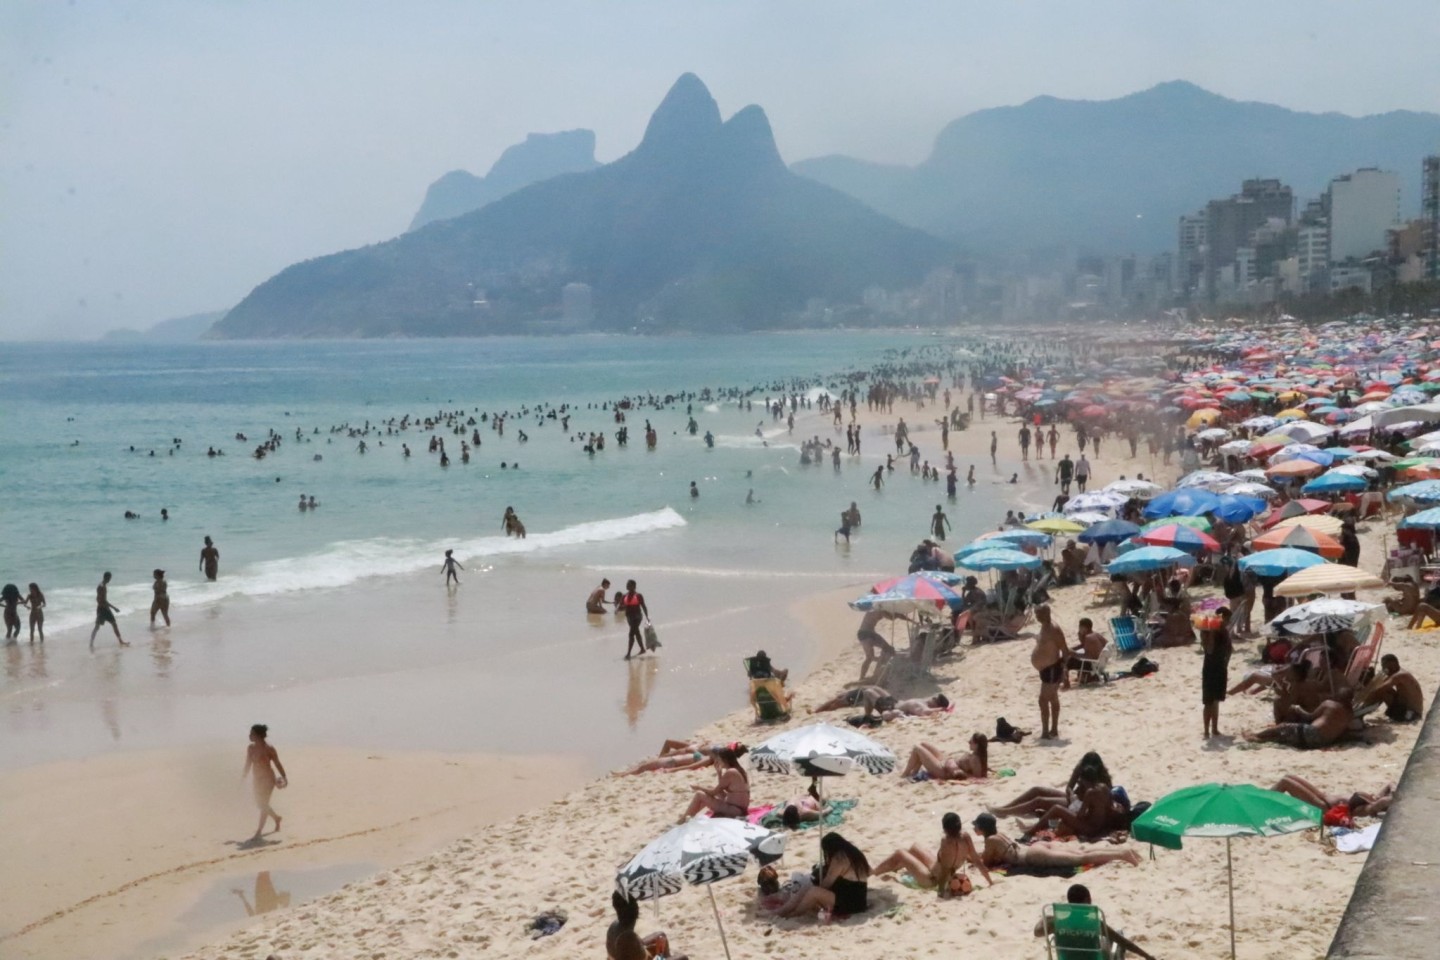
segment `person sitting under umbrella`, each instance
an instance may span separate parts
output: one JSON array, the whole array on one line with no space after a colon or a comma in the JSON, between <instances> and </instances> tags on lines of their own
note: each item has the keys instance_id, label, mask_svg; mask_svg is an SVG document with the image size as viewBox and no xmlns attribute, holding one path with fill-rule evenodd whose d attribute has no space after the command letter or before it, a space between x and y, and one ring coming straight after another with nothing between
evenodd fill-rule
<instances>
[{"instance_id":1,"label":"person sitting under umbrella","mask_svg":"<svg viewBox=\"0 0 1440 960\"><path fill-rule=\"evenodd\" d=\"M1407 723L1419 720L1424 717L1424 697L1422 689L1414 676L1408 671L1401 669L1397 655L1387 653L1381 657L1382 680L1364 696L1360 706L1381 703L1385 704L1385 716L1393 722Z\"/></svg>"},{"instance_id":2,"label":"person sitting under umbrella","mask_svg":"<svg viewBox=\"0 0 1440 960\"><path fill-rule=\"evenodd\" d=\"M1191 606L1179 579L1173 578L1168 581L1163 594L1157 600L1159 611L1157 619L1151 624L1154 631L1152 644L1158 648L1194 643L1196 638L1191 621Z\"/></svg>"},{"instance_id":3,"label":"person sitting under umbrella","mask_svg":"<svg viewBox=\"0 0 1440 960\"><path fill-rule=\"evenodd\" d=\"M816 883L805 891L797 900L788 903L777 912L777 916L788 917L808 915L825 908L833 915L851 915L863 913L868 909L868 880L872 871L866 858L860 850L838 833L830 832L822 838L820 844L823 857Z\"/></svg>"},{"instance_id":4,"label":"person sitting under umbrella","mask_svg":"<svg viewBox=\"0 0 1440 960\"><path fill-rule=\"evenodd\" d=\"M714 817L743 818L749 813L750 787L748 776L739 761L748 750L743 744L723 748L715 752L713 762L719 774L717 786L713 789L697 785L690 805L677 822L682 823L697 815L701 810L709 810Z\"/></svg>"},{"instance_id":5,"label":"person sitting under umbrella","mask_svg":"<svg viewBox=\"0 0 1440 960\"><path fill-rule=\"evenodd\" d=\"M668 960L689 960L686 956L671 953L667 937L662 931L643 938L634 930L639 918L639 902L633 898L617 891L612 894L612 905L616 914L616 920L609 926L606 936L606 947L608 960L649 960L653 957L662 957Z\"/></svg>"},{"instance_id":6,"label":"person sitting under umbrella","mask_svg":"<svg viewBox=\"0 0 1440 960\"><path fill-rule=\"evenodd\" d=\"M1122 861L1138 866L1143 862L1139 852L1128 846L1122 849L1093 847L1068 843L1034 843L1027 846L999 833L995 816L982 812L972 823L976 833L984 839L981 856L987 867L1028 868L1048 869L1093 866Z\"/></svg>"},{"instance_id":7,"label":"person sitting under umbrella","mask_svg":"<svg viewBox=\"0 0 1440 960\"><path fill-rule=\"evenodd\" d=\"M1133 954L1145 960L1157 960L1154 956L1148 953L1126 937L1106 924L1104 928L1105 939L1118 948L1115 956L1120 957ZM1067 891L1066 902L1070 904L1089 905L1093 903L1091 893L1087 887L1081 884L1072 884ZM1033 934L1038 938L1054 932L1052 925L1047 918L1037 922Z\"/></svg>"},{"instance_id":8,"label":"person sitting under umbrella","mask_svg":"<svg viewBox=\"0 0 1440 960\"><path fill-rule=\"evenodd\" d=\"M1354 717L1351 705L1353 690L1343 686L1311 712L1298 705L1290 705L1283 714L1281 722L1246 735L1246 739L1252 742L1275 742L1302 749L1317 749L1332 745L1344 735Z\"/></svg>"},{"instance_id":9,"label":"person sitting under umbrella","mask_svg":"<svg viewBox=\"0 0 1440 960\"><path fill-rule=\"evenodd\" d=\"M1414 614L1420 603L1420 596L1419 587L1409 575L1403 575L1390 580L1390 586L1399 592L1396 596L1385 598L1384 604L1389 614L1409 617Z\"/></svg>"},{"instance_id":10,"label":"person sitting under umbrella","mask_svg":"<svg viewBox=\"0 0 1440 960\"><path fill-rule=\"evenodd\" d=\"M907 779L946 781L968 779L983 779L988 776L988 738L984 733L973 733L969 743L971 752L955 757L946 757L943 751L928 742L922 742L913 748L900 776Z\"/></svg>"},{"instance_id":11,"label":"person sitting under umbrella","mask_svg":"<svg viewBox=\"0 0 1440 960\"><path fill-rule=\"evenodd\" d=\"M932 855L917 844L896 851L876 865L873 872L877 875L885 875L904 868L921 888L937 890L942 899L970 892L970 881L964 871L965 863L976 867L989 885L993 885L993 881L970 836L964 832L962 820L957 813L947 812L941 819L943 835L938 850Z\"/></svg>"}]
</instances>

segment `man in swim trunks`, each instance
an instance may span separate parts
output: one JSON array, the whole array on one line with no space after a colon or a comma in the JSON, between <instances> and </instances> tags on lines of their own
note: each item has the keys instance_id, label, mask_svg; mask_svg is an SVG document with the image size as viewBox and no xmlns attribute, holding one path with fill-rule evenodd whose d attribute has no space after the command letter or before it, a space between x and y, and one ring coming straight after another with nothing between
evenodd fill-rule
<instances>
[{"instance_id":1,"label":"man in swim trunks","mask_svg":"<svg viewBox=\"0 0 1440 960\"><path fill-rule=\"evenodd\" d=\"M607 592L612 583L607 579L602 579L600 586L590 594L586 602L585 607L587 614L604 614Z\"/></svg>"},{"instance_id":2,"label":"man in swim trunks","mask_svg":"<svg viewBox=\"0 0 1440 960\"><path fill-rule=\"evenodd\" d=\"M1050 607L1045 603L1035 607L1035 615L1040 627L1031 656L1032 665L1039 673L1041 685L1039 699L1042 724L1040 739L1058 739L1058 720L1060 709L1058 693L1062 682L1066 679L1065 665L1070 654L1063 632L1052 620Z\"/></svg>"},{"instance_id":3,"label":"man in swim trunks","mask_svg":"<svg viewBox=\"0 0 1440 960\"><path fill-rule=\"evenodd\" d=\"M108 623L111 627L119 644L123 646L129 646L127 642L122 639L115 616L120 610L108 601L108 585L112 578L112 574L107 570L103 575L102 580L97 587L97 604L96 621L90 639L90 646L93 650L95 637L101 627Z\"/></svg>"},{"instance_id":4,"label":"man in swim trunks","mask_svg":"<svg viewBox=\"0 0 1440 960\"><path fill-rule=\"evenodd\" d=\"M1385 654L1381 659L1381 666L1384 678L1376 687L1367 694L1362 705L1384 703L1386 717L1393 722L1407 723L1422 719L1424 715L1424 695L1419 683L1409 671L1401 669L1398 657L1393 654Z\"/></svg>"},{"instance_id":5,"label":"man in swim trunks","mask_svg":"<svg viewBox=\"0 0 1440 960\"><path fill-rule=\"evenodd\" d=\"M898 703L897 699L884 688L872 685L852 688L815 707L812 712L822 712L850 708L863 707L865 716L869 717L877 711L883 712L895 709Z\"/></svg>"},{"instance_id":6,"label":"man in swim trunks","mask_svg":"<svg viewBox=\"0 0 1440 960\"><path fill-rule=\"evenodd\" d=\"M871 663L875 663L877 672L895 653L894 648L877 631L878 624L885 620L908 619L902 615L879 609L871 609L865 613L857 632L857 639L865 653L859 679L863 681L870 668Z\"/></svg>"},{"instance_id":7,"label":"man in swim trunks","mask_svg":"<svg viewBox=\"0 0 1440 960\"><path fill-rule=\"evenodd\" d=\"M1302 749L1318 749L1334 744L1345 733L1354 717L1350 704L1353 693L1348 687L1341 687L1332 697L1322 702L1316 710L1308 711L1297 705L1290 706L1286 711L1284 721L1247 735L1247 740L1254 742L1276 742Z\"/></svg>"}]
</instances>

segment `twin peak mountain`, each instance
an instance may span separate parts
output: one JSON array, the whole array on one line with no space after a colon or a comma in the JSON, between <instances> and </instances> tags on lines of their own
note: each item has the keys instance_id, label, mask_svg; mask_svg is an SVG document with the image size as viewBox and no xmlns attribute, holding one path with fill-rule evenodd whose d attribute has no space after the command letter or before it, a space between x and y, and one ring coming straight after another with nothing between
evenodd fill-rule
<instances>
[{"instance_id":1,"label":"twin peak mountain","mask_svg":"<svg viewBox=\"0 0 1440 960\"><path fill-rule=\"evenodd\" d=\"M771 328L798 314L810 299L853 303L870 284L891 288L910 286L950 257L947 244L785 167L763 109L751 105L724 120L706 86L691 73L676 82L654 113L638 147L614 163L542 179L458 217L431 222L389 241L296 264L258 286L213 329L221 337L455 336L524 331L536 320L559 319L564 286L577 282L590 287L597 329L724 330Z\"/></svg>"}]
</instances>

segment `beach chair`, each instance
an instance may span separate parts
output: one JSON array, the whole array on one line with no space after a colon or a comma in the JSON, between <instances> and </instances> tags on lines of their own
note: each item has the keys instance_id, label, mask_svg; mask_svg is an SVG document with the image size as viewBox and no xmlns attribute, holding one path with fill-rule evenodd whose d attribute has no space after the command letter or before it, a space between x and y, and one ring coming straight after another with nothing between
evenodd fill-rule
<instances>
[{"instance_id":1,"label":"beach chair","mask_svg":"<svg viewBox=\"0 0 1440 960\"><path fill-rule=\"evenodd\" d=\"M1077 671L1077 680L1081 683L1085 683L1089 679L1098 679L1103 683L1109 681L1107 670L1114 653L1115 643L1110 643L1105 645L1095 659L1089 659L1075 655L1074 660L1078 662Z\"/></svg>"},{"instance_id":2,"label":"beach chair","mask_svg":"<svg viewBox=\"0 0 1440 960\"><path fill-rule=\"evenodd\" d=\"M1363 674L1375 661L1384 638L1384 624L1377 624L1369 642L1356 648L1352 653L1345 670L1345 680L1352 690L1358 690Z\"/></svg>"},{"instance_id":3,"label":"beach chair","mask_svg":"<svg viewBox=\"0 0 1440 960\"><path fill-rule=\"evenodd\" d=\"M1048 960L1110 960L1113 951L1100 907L1088 904L1055 903L1046 906L1042 912Z\"/></svg>"},{"instance_id":4,"label":"beach chair","mask_svg":"<svg viewBox=\"0 0 1440 960\"><path fill-rule=\"evenodd\" d=\"M752 658L743 658L742 662L750 685L750 702L755 711L756 722L775 722L789 719L791 699L785 688L783 681L775 677L755 678L750 676Z\"/></svg>"},{"instance_id":5,"label":"beach chair","mask_svg":"<svg viewBox=\"0 0 1440 960\"><path fill-rule=\"evenodd\" d=\"M1134 617L1130 616L1112 617L1110 621L1113 637L1113 646L1122 653L1132 653L1141 651L1147 646L1148 632L1139 628Z\"/></svg>"}]
</instances>

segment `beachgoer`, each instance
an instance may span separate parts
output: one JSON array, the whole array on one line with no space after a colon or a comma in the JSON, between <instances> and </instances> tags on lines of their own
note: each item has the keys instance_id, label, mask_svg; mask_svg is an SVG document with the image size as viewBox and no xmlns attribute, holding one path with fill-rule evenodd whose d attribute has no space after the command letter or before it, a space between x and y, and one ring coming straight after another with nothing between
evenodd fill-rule
<instances>
[{"instance_id":1,"label":"beachgoer","mask_svg":"<svg viewBox=\"0 0 1440 960\"><path fill-rule=\"evenodd\" d=\"M1116 958L1133 954L1144 960L1157 960L1154 956L1141 948L1126 937L1105 923L1103 931L1106 939L1120 950L1115 954ZM1072 884L1067 891L1066 902L1070 904L1092 905L1091 893L1088 888L1081 884ZM1053 925L1045 918L1037 923L1033 933L1037 937L1042 937L1053 932Z\"/></svg>"},{"instance_id":2,"label":"beachgoer","mask_svg":"<svg viewBox=\"0 0 1440 960\"><path fill-rule=\"evenodd\" d=\"M882 620L909 620L905 616L888 611L877 609L871 609L865 613L857 631L857 639L863 648L865 655L861 668L859 679L863 681L872 663L876 664L877 673L895 654L894 647L880 635L876 628Z\"/></svg>"},{"instance_id":3,"label":"beachgoer","mask_svg":"<svg viewBox=\"0 0 1440 960\"><path fill-rule=\"evenodd\" d=\"M995 430L991 432L990 449L990 454L992 461L992 466L996 466L996 457L998 446L998 438Z\"/></svg>"},{"instance_id":4,"label":"beachgoer","mask_svg":"<svg viewBox=\"0 0 1440 960\"><path fill-rule=\"evenodd\" d=\"M150 610L150 624L154 626L157 613L162 616L167 627L172 624L168 612L169 608L168 585L164 577L165 571L157 568L153 572L154 580L152 586L153 598Z\"/></svg>"},{"instance_id":5,"label":"beachgoer","mask_svg":"<svg viewBox=\"0 0 1440 960\"><path fill-rule=\"evenodd\" d=\"M849 916L865 912L868 908L868 881L871 871L869 864L862 852L838 833L830 832L823 837L820 844L823 857L818 882L806 890L800 898L781 909L777 915L787 917L812 914L824 909L835 915Z\"/></svg>"},{"instance_id":6,"label":"beachgoer","mask_svg":"<svg viewBox=\"0 0 1440 960\"><path fill-rule=\"evenodd\" d=\"M696 481L691 480L689 488L689 496L693 499L698 498L700 495Z\"/></svg>"},{"instance_id":7,"label":"beachgoer","mask_svg":"<svg viewBox=\"0 0 1440 960\"><path fill-rule=\"evenodd\" d=\"M996 818L988 813L982 813L971 822L976 833L984 839L981 855L987 866L1057 868L1095 866L1118 861L1123 861L1137 867L1143 862L1139 852L1129 847L1119 849L1113 848L1087 847L1082 844L1036 842L1026 846L999 833Z\"/></svg>"},{"instance_id":8,"label":"beachgoer","mask_svg":"<svg viewBox=\"0 0 1440 960\"><path fill-rule=\"evenodd\" d=\"M1366 693L1361 705L1384 703L1386 717L1394 722L1407 723L1424 718L1424 697L1422 688L1410 671L1402 670L1397 655L1387 653L1381 657L1381 668L1384 679Z\"/></svg>"},{"instance_id":9,"label":"beachgoer","mask_svg":"<svg viewBox=\"0 0 1440 960\"><path fill-rule=\"evenodd\" d=\"M1218 719L1220 704L1226 697L1228 681L1228 667L1233 649L1233 642L1228 629L1231 613L1229 607L1222 607L1216 612L1221 622L1218 627L1202 631L1201 640L1204 653L1201 673L1204 737L1219 737Z\"/></svg>"},{"instance_id":10,"label":"beachgoer","mask_svg":"<svg viewBox=\"0 0 1440 960\"><path fill-rule=\"evenodd\" d=\"M1061 495L1068 497L1074 469L1074 464L1068 452L1057 464L1055 481L1060 487Z\"/></svg>"},{"instance_id":11,"label":"beachgoer","mask_svg":"<svg viewBox=\"0 0 1440 960\"><path fill-rule=\"evenodd\" d=\"M1084 617L1078 620L1076 645L1070 649L1066 661L1066 677L1064 685L1068 687L1070 671L1078 671L1081 675L1080 679L1085 679L1085 674L1089 671L1091 681L1102 679L1094 673L1094 665L1109 642L1108 638L1094 630L1092 618Z\"/></svg>"},{"instance_id":12,"label":"beachgoer","mask_svg":"<svg viewBox=\"0 0 1440 960\"><path fill-rule=\"evenodd\" d=\"M242 771L242 781L248 776L252 776L252 789L255 802L260 811L260 817L257 829L251 840L256 842L261 838L267 818L274 818L276 833L281 827L281 817L270 807L270 799L275 788L284 789L288 783L288 777L275 749L267 742L268 726L264 724L256 724L251 727L245 765Z\"/></svg>"},{"instance_id":13,"label":"beachgoer","mask_svg":"<svg viewBox=\"0 0 1440 960\"><path fill-rule=\"evenodd\" d=\"M935 513L930 516L930 534L937 540L945 540L945 531L950 529L950 518L945 515L944 508L943 510L938 502L935 506Z\"/></svg>"},{"instance_id":14,"label":"beachgoer","mask_svg":"<svg viewBox=\"0 0 1440 960\"><path fill-rule=\"evenodd\" d=\"M883 687L869 685L853 687L812 708L811 712L824 712L842 709L863 707L865 716L869 717L875 713L891 710L898 704L899 700Z\"/></svg>"},{"instance_id":15,"label":"beachgoer","mask_svg":"<svg viewBox=\"0 0 1440 960\"><path fill-rule=\"evenodd\" d=\"M778 679L783 683L788 680L789 669L775 667L766 652L762 649L757 651L749 660L748 676L752 679Z\"/></svg>"},{"instance_id":16,"label":"beachgoer","mask_svg":"<svg viewBox=\"0 0 1440 960\"><path fill-rule=\"evenodd\" d=\"M604 614L608 591L612 583L605 577L599 585L588 597L585 604L586 614Z\"/></svg>"},{"instance_id":17,"label":"beachgoer","mask_svg":"<svg viewBox=\"0 0 1440 960\"><path fill-rule=\"evenodd\" d=\"M1082 449L1080 458L1076 464L1075 471L1075 482L1077 489L1080 493L1084 493L1091 474L1091 466ZM1097 457L1098 455L1098 444L1097 446Z\"/></svg>"},{"instance_id":18,"label":"beachgoer","mask_svg":"<svg viewBox=\"0 0 1440 960\"><path fill-rule=\"evenodd\" d=\"M1347 795L1330 796L1325 794L1309 781L1297 775L1286 775L1269 788L1274 791L1284 793L1318 808L1323 812L1344 804L1351 817L1376 816L1387 811L1393 800L1395 792L1393 786L1387 784L1377 795L1358 792Z\"/></svg>"},{"instance_id":19,"label":"beachgoer","mask_svg":"<svg viewBox=\"0 0 1440 960\"><path fill-rule=\"evenodd\" d=\"M101 627L108 623L111 627L119 644L123 646L129 646L122 638L114 615L120 610L108 601L108 586L112 578L112 574L106 570L96 591L97 606L96 621L89 641L91 649L93 649L95 637Z\"/></svg>"},{"instance_id":20,"label":"beachgoer","mask_svg":"<svg viewBox=\"0 0 1440 960\"><path fill-rule=\"evenodd\" d=\"M30 642L34 643L38 629L40 642L44 643L44 609L46 605L46 599L38 584L31 581L25 602L29 609L28 619L30 631Z\"/></svg>"},{"instance_id":21,"label":"beachgoer","mask_svg":"<svg viewBox=\"0 0 1440 960\"><path fill-rule=\"evenodd\" d=\"M218 549L214 544L211 537L207 535L204 539L204 545L200 553L199 566L208 580L212 581L216 580L218 573L218 565L220 554Z\"/></svg>"},{"instance_id":22,"label":"beachgoer","mask_svg":"<svg viewBox=\"0 0 1440 960\"><path fill-rule=\"evenodd\" d=\"M1073 811L1078 812L1082 802L1082 794L1091 784L1102 783L1107 789L1113 786L1111 775L1097 752L1089 750L1075 765L1065 787L1059 788L1040 786L1029 788L1012 802L1002 805L987 805L986 810L997 816L1030 816L1039 817L1056 804L1063 804Z\"/></svg>"},{"instance_id":23,"label":"beachgoer","mask_svg":"<svg viewBox=\"0 0 1440 960\"><path fill-rule=\"evenodd\" d=\"M1060 711L1059 690L1062 683L1066 678L1066 663L1070 654L1062 630L1052 622L1050 607L1046 604L1040 604L1034 611L1040 627L1031 656L1032 666L1039 674L1041 684L1039 696L1039 702L1042 724L1040 739L1058 739L1058 719Z\"/></svg>"},{"instance_id":24,"label":"beachgoer","mask_svg":"<svg viewBox=\"0 0 1440 960\"><path fill-rule=\"evenodd\" d=\"M938 850L932 855L917 844L905 849L897 850L874 867L874 875L884 875L902 869L906 870L918 885L926 889L936 889L942 899L969 891L969 879L963 872L966 863L974 865L989 885L993 885L993 880L970 836L964 832L962 820L957 813L949 812L942 817L941 823L943 835Z\"/></svg>"},{"instance_id":25,"label":"beachgoer","mask_svg":"<svg viewBox=\"0 0 1440 960\"><path fill-rule=\"evenodd\" d=\"M1274 742L1302 749L1317 749L1332 745L1347 731L1354 716L1351 706L1352 690L1343 686L1311 712L1296 704L1290 704L1281 712L1280 722L1247 735L1247 740L1254 742Z\"/></svg>"},{"instance_id":26,"label":"beachgoer","mask_svg":"<svg viewBox=\"0 0 1440 960\"><path fill-rule=\"evenodd\" d=\"M748 776L740 764L740 759L749 749L740 743L715 751L712 760L718 774L717 785L713 788L696 785L691 802L677 822L682 823L698 814L702 810L709 810L712 817L731 818L745 818L748 813L750 797L750 787Z\"/></svg>"},{"instance_id":27,"label":"beachgoer","mask_svg":"<svg viewBox=\"0 0 1440 960\"><path fill-rule=\"evenodd\" d=\"M447 549L444 553L444 560L442 564L442 571L444 575L447 588L452 581L458 586L459 582L457 570L462 570L465 568L453 556L453 550Z\"/></svg>"},{"instance_id":28,"label":"beachgoer","mask_svg":"<svg viewBox=\"0 0 1440 960\"><path fill-rule=\"evenodd\" d=\"M985 779L988 775L988 736L975 732L969 740L970 752L954 757L946 757L943 751L928 742L922 742L913 747L900 775L904 779L921 779L943 781L970 779Z\"/></svg>"},{"instance_id":29,"label":"beachgoer","mask_svg":"<svg viewBox=\"0 0 1440 960\"><path fill-rule=\"evenodd\" d=\"M645 623L651 622L645 599L636 589L636 580L627 580L626 590L621 599L619 607L624 611L628 624L626 660L630 659L632 648L637 656L644 653L646 649L641 630L642 618Z\"/></svg>"},{"instance_id":30,"label":"beachgoer","mask_svg":"<svg viewBox=\"0 0 1440 960\"><path fill-rule=\"evenodd\" d=\"M21 624L18 609L23 600L18 587L12 583L7 583L0 591L0 603L3 603L3 617L6 629L5 636L6 641L18 640L21 629Z\"/></svg>"}]
</instances>

